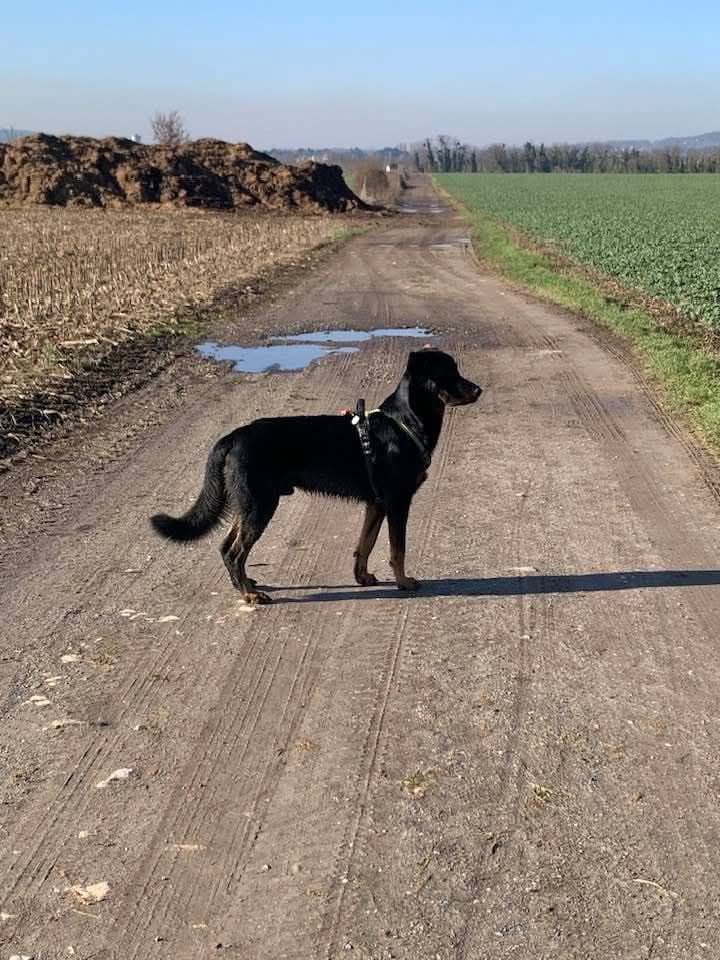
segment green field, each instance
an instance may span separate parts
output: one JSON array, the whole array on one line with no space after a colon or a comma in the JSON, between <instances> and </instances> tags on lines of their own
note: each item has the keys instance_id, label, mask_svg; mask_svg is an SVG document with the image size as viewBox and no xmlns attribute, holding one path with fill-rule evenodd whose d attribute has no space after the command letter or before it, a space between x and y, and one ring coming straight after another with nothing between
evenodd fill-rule
<instances>
[{"instance_id":1,"label":"green field","mask_svg":"<svg viewBox=\"0 0 720 960\"><path fill-rule=\"evenodd\" d=\"M435 181L473 212L513 226L533 240L624 284L667 301L683 316L716 329L720 328L720 177L715 175L615 174L601 175L473 174L439 174Z\"/></svg>"}]
</instances>

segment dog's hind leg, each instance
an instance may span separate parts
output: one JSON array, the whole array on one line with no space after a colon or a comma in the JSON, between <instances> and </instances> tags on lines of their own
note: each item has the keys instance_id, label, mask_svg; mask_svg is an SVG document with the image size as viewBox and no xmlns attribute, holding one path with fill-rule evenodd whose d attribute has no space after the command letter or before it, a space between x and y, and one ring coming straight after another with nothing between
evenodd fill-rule
<instances>
[{"instance_id":1,"label":"dog's hind leg","mask_svg":"<svg viewBox=\"0 0 720 960\"><path fill-rule=\"evenodd\" d=\"M254 496L249 490L243 465L238 459L234 459L228 464L227 475L228 502L233 518L232 526L221 547L221 554L233 584L242 594L246 602L253 604L267 604L272 601L268 595L256 589L256 581L248 577L245 568L250 551L262 534L272 518L279 503L279 495L266 490Z\"/></svg>"},{"instance_id":2,"label":"dog's hind leg","mask_svg":"<svg viewBox=\"0 0 720 960\"><path fill-rule=\"evenodd\" d=\"M221 547L222 557L233 584L242 594L245 601L252 604L268 604L272 601L269 596L256 588L256 582L247 576L245 566L252 547L261 536L275 511L278 501L271 504L266 500L262 505L263 511L253 510L235 519L230 530Z\"/></svg>"},{"instance_id":3,"label":"dog's hind leg","mask_svg":"<svg viewBox=\"0 0 720 960\"><path fill-rule=\"evenodd\" d=\"M394 573L397 585L400 590L415 591L419 586L419 582L415 579L406 575L405 570L406 529L410 505L410 498L406 501L397 501L387 508L388 519L390 550L390 563Z\"/></svg>"},{"instance_id":4,"label":"dog's hind leg","mask_svg":"<svg viewBox=\"0 0 720 960\"><path fill-rule=\"evenodd\" d=\"M368 586L377 584L377 578L367 570L368 559L375 545L385 514L384 509L375 503L367 503L364 520L358 543L354 555L354 576L357 583L362 586Z\"/></svg>"},{"instance_id":5,"label":"dog's hind leg","mask_svg":"<svg viewBox=\"0 0 720 960\"><path fill-rule=\"evenodd\" d=\"M239 575L236 565L236 558L242 546L239 541L242 519L238 517L234 521L220 548L222 558L232 582L237 589L243 589L243 581ZM245 577L245 582L254 588L257 584L255 580Z\"/></svg>"},{"instance_id":6,"label":"dog's hind leg","mask_svg":"<svg viewBox=\"0 0 720 960\"><path fill-rule=\"evenodd\" d=\"M242 582L238 575L236 568L235 561L236 554L239 547L238 540L240 533L242 519L238 517L234 519L230 529L220 548L222 558L234 587L237 589L242 589Z\"/></svg>"}]
</instances>

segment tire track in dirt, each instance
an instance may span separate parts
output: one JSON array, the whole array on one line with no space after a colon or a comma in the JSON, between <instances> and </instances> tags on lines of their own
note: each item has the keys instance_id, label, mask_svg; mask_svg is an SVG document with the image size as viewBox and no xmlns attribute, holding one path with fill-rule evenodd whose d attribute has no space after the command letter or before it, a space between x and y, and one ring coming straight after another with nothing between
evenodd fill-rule
<instances>
[{"instance_id":1,"label":"tire track in dirt","mask_svg":"<svg viewBox=\"0 0 720 960\"><path fill-rule=\"evenodd\" d=\"M393 620L393 643L385 657L384 679L373 706L362 751L362 773L357 794L357 810L348 828L336 861L334 876L338 882L338 892L330 914L326 914L321 935L323 956L330 960L334 951L341 949L337 937L348 886L352 882L353 864L362 842L362 833L376 779L389 702L400 670L409 612L406 605L398 605ZM435 453L430 496L430 509L423 511L416 563L425 556L433 524L442 481L451 449L456 419L449 415L444 426L439 446Z\"/></svg>"},{"instance_id":2,"label":"tire track in dirt","mask_svg":"<svg viewBox=\"0 0 720 960\"><path fill-rule=\"evenodd\" d=\"M345 915L349 927L356 926L359 915L369 904L363 904L364 891L354 882L360 870L353 865L358 860L367 859L366 838L367 823L374 819L374 793L378 783L373 771L384 768L390 747L385 725L392 689L403 685L403 675L414 673L415 665L402 656L403 647L410 642L415 649L427 644L426 621L420 612L411 609L399 624L393 624L393 633L400 633L380 708L382 721L375 724L372 735L371 773L364 782L360 809L347 846L350 853L337 874L341 882L326 947L322 955L329 960L344 950L343 937L339 936L341 918ZM508 723L509 729L501 767L497 806L508 812L502 816L507 823L502 840L507 843L517 825L519 804L527 786L527 770L522 757L525 724L530 702L533 662L533 643L539 639L552 643L554 624L552 595L530 595L523 587L524 576L519 574L516 603L517 645L513 660L515 684ZM430 507L424 506L423 515L427 514L423 543L422 556L435 554L431 544L443 525L441 499L441 480L452 448L449 437L444 449L442 468L438 472ZM525 508L533 483L530 476L520 497L511 535L506 546L508 563L522 564L521 532ZM464 944L471 935L474 911L472 901L468 900L464 931L458 936L457 955L464 956ZM457 617L455 628L460 635L475 619L467 606ZM489 865L489 858L483 861L470 885L471 890L478 887ZM449 345L467 369L467 359L456 343L452 341ZM484 628L487 634L493 632L499 613Z\"/></svg>"},{"instance_id":3,"label":"tire track in dirt","mask_svg":"<svg viewBox=\"0 0 720 960\"><path fill-rule=\"evenodd\" d=\"M643 459L637 456L629 438L622 426L608 409L601 396L576 369L570 356L561 349L554 338L538 331L545 343L557 353L558 361L562 366L555 378L569 398L582 426L590 438L600 443L619 465L618 471L622 487L639 516L644 519L648 527L661 532L667 529L665 521L670 505L660 490L657 479L646 467ZM708 458L700 452L690 436L666 414L657 400L651 393L648 383L631 363L630 357L619 350L613 350L612 355L622 360L636 380L644 384L645 398L655 412L661 427L677 440L681 440L683 448L687 451L714 495L716 487L714 472L708 471ZM719 605L707 597L706 591L694 590L694 603L705 617L709 629ZM661 536L666 552L682 562L682 554L673 534L672 539ZM603 346L603 341L596 334L596 342Z\"/></svg>"},{"instance_id":4,"label":"tire track in dirt","mask_svg":"<svg viewBox=\"0 0 720 960\"><path fill-rule=\"evenodd\" d=\"M176 655L177 649L183 642L175 637L176 626L186 621L208 587L204 583L195 588L187 599L181 617L165 630L161 639L162 649L155 656L151 650L146 662L138 664L137 672L132 676L117 698L120 710L112 719L112 726L118 726L123 719L136 713L150 700L156 691L158 682L155 678L159 676ZM116 753L123 734L103 737L99 745L88 747L81 758L73 764L73 769L61 789L65 791L71 784L70 791L63 799L59 795L54 798L53 804L59 803L61 808L50 815L54 817L61 815L63 806L71 800L76 789L89 775L91 768L99 769L112 751ZM114 609L119 610L133 602L134 590L140 578L128 579L119 591L107 589L103 598ZM178 468L170 477L172 489L178 487L180 478L186 471L185 462L179 461ZM47 634L55 632L67 614L63 613L47 624L46 629ZM95 587L101 573L91 573L88 584L91 589ZM39 824L31 831L34 836L43 832L43 827ZM161 555L171 555L172 548L164 545ZM50 828L57 822L51 819ZM89 762L84 762L93 754ZM43 845L40 839L38 847Z\"/></svg>"},{"instance_id":5,"label":"tire track in dirt","mask_svg":"<svg viewBox=\"0 0 720 960\"><path fill-rule=\"evenodd\" d=\"M637 455L625 431L608 409L602 398L576 369L570 356L563 352L562 358L565 364L559 375L570 396L572 404L589 436L603 443L608 454L616 458L622 487L639 516L643 517L647 526L655 531L655 536L661 542L665 555L674 556L676 563L697 563L697 545L693 545L692 556L684 551L684 543L678 543L675 530L669 532L666 520L670 511L678 507L677 501L670 503L660 488L657 475L648 470L646 459ZM671 419L651 392L645 380L634 367L629 367L631 374L645 386L643 393L661 428L683 446L712 494L720 500L720 473L700 450L685 430ZM693 589L693 602L703 616L709 631L716 619L720 606L706 591ZM707 554L707 567L713 566L713 558ZM618 350L612 354L621 360ZM622 362L628 367L628 356Z\"/></svg>"},{"instance_id":6,"label":"tire track in dirt","mask_svg":"<svg viewBox=\"0 0 720 960\"><path fill-rule=\"evenodd\" d=\"M101 779L101 773L109 765L111 756L121 755L126 736L122 731L123 721L143 710L156 694L159 684L158 678L167 668L178 643L172 627L167 629L163 639L170 641L154 658L146 661L114 702L119 710L108 717L108 725L119 732L103 736L89 744L75 761L69 774L47 808L25 836L34 838L29 852L22 860L8 863L4 894L8 899L21 886L39 888L48 877L60 853L62 845L55 847L46 839L50 833L61 833L61 828L79 791L87 787L88 793L78 808L72 808L72 816L82 815L92 802L93 795L90 791L90 780ZM206 587L197 587L190 595L179 622L184 622L189 615L194 601L200 602Z\"/></svg>"},{"instance_id":7,"label":"tire track in dirt","mask_svg":"<svg viewBox=\"0 0 720 960\"><path fill-rule=\"evenodd\" d=\"M504 748L497 805L508 813L502 817L507 821L505 842L517 827L519 805L527 783L527 771L521 756L526 718L529 706L533 658L532 645L539 630L545 643L551 643L554 630L553 595L528 595L523 586L524 577L519 574L516 603L517 647L515 658L515 686L510 714L508 739ZM456 256L425 246L418 246L422 260L435 275L444 274L471 290L477 286L457 261ZM331 934L325 956L329 958L343 947L337 935L342 909L351 915L360 910L360 894L356 893L350 904L345 907L346 890L352 889L351 859L342 877L349 886L342 886L331 928ZM488 324L483 330L480 340L482 347L518 346L528 334L527 329L521 333L510 323L502 331L497 324ZM520 534L525 507L532 485L531 477L521 496L511 538L510 553L515 555L515 563L521 565ZM362 851L362 824L364 819L372 815L371 784L368 780L351 846L353 851ZM468 940L472 937L473 911L469 906L463 930L457 940L457 956L465 956ZM436 502L437 490L436 486L425 534L425 547L432 538L440 521ZM527 343L552 352L558 352L556 342L542 334L531 338ZM489 858L484 858L471 884L474 889L478 887L489 865ZM601 411L594 404L581 402L580 412L590 418L599 416ZM383 730L378 728L373 750L373 764L379 749L378 741ZM402 665L393 660L392 679L403 670ZM458 344L451 340L447 346L459 357ZM411 634L419 641L418 626ZM404 633L408 625L406 619L401 627ZM383 716L387 708L387 699L383 707ZM445 448L445 461L450 447Z\"/></svg>"},{"instance_id":8,"label":"tire track in dirt","mask_svg":"<svg viewBox=\"0 0 720 960\"><path fill-rule=\"evenodd\" d=\"M640 369L637 357L610 332L586 324L582 328L583 332L603 350L620 362L641 390L648 405L654 412L657 420L667 434L682 445L688 455L696 465L708 488L719 503L720 501L720 467L717 462L688 431L683 425L675 420L658 398L657 393L650 378Z\"/></svg>"},{"instance_id":9,"label":"tire track in dirt","mask_svg":"<svg viewBox=\"0 0 720 960\"><path fill-rule=\"evenodd\" d=\"M537 330L541 337L558 357L563 367L553 378L567 396L588 436L599 444L616 463L620 484L635 512L654 533L664 554L672 557L675 565L697 562L697 543L690 554L684 555L684 543L677 540L677 526L671 531L666 521L671 509L667 494L661 490L657 477L647 467L647 460L636 456L626 432L608 409L601 396L577 370L570 355L559 348L554 338ZM713 472L707 477L707 457L698 454L695 443L664 412L646 384L645 395L663 429L676 439L682 439L682 444L714 495L715 488ZM720 605L710 592L691 587L684 595L710 632L720 613ZM676 937L673 925L678 902L670 897L661 932L656 935L657 942L663 943L663 949L672 949ZM677 693L684 678L679 676L674 663L672 646L666 647L671 689ZM660 594L655 600L658 615L662 620L669 615L669 602ZM673 823L673 806L667 804L667 823ZM613 618L612 602L605 603L607 619ZM607 938L601 943L605 950L613 944ZM662 866L658 861L656 875L662 876ZM596 939L593 948L598 949L601 945ZM707 557L707 565L712 567L712 558ZM677 508L677 500L672 506Z\"/></svg>"},{"instance_id":10,"label":"tire track in dirt","mask_svg":"<svg viewBox=\"0 0 720 960\"><path fill-rule=\"evenodd\" d=\"M518 759L522 753L525 719L529 705L533 656L529 632L536 641L545 632L551 643L554 630L553 596L526 595L521 574L518 578L516 649L513 655L515 685L510 713L508 739L501 768L499 793L493 801L500 808L515 811L527 784L526 766ZM363 816L354 836L353 849L356 867L352 866L342 876L346 882L339 896L339 912L333 926L333 933L324 956L337 956L344 947L345 936L339 936L340 917L344 917L344 927L355 934L362 925L362 917L381 909L366 884L372 872L369 862L368 824L388 822L375 816L376 779L369 787L363 803ZM404 644L413 648L414 658L401 658L394 671L394 687L411 689L421 651L431 645L427 632L427 620L421 608L415 605L403 624ZM424 554L433 556L438 546L441 553L444 540L442 503L436 502L441 477L440 473L431 510L424 503L421 509L430 516L426 529ZM524 490L515 513L512 533L500 550L506 564L521 564L521 531L528 490ZM481 881L487 866L484 862L463 892L461 904L456 891L453 907L465 913L465 933L458 937L459 944L471 933L474 908L469 890L474 890ZM470 606L462 605L453 618L454 632L459 636L477 632L476 614ZM387 732L383 729L375 765L381 770L392 766L390 753L394 748ZM483 636L494 632L501 611L497 610L482 628ZM350 935L347 942L356 948L374 955L379 946L368 943L357 944ZM510 821L505 832L510 836L517 812L502 817ZM467 368L468 360L453 342L453 348ZM397 733L398 716L394 715L389 722ZM391 917L377 921L392 927ZM379 852L375 843L374 862L378 862ZM529 489L532 485L531 476L526 482ZM466 788L476 793L471 783Z\"/></svg>"},{"instance_id":11,"label":"tire track in dirt","mask_svg":"<svg viewBox=\"0 0 720 960\"><path fill-rule=\"evenodd\" d=\"M526 575L518 573L515 603L516 648L512 657L514 686L508 715L506 739L502 751L495 804L500 811L499 820L504 825L499 832L495 831L492 844L485 844L468 884L468 902L464 910L464 922L454 939L454 955L460 960L476 955L472 952L476 910L480 903L480 889L488 874L498 869L498 851L505 852L512 843L519 824L519 809L528 781L524 744L526 736L526 724L532 697L534 652L532 645L552 643L555 630L553 610L554 598L540 589L537 595L530 595L526 585ZM522 567L524 558L521 548L523 519L535 484L532 476L525 481L524 488L518 496L519 506L514 518L508 554L515 566ZM514 853L522 858L522 850L515 849Z\"/></svg>"},{"instance_id":12,"label":"tire track in dirt","mask_svg":"<svg viewBox=\"0 0 720 960\"><path fill-rule=\"evenodd\" d=\"M209 722L201 744L189 762L183 788L160 827L158 840L143 875L134 910L133 927L124 929L129 957L143 956L150 938L147 931L168 930L192 917L195 922L207 921L208 903L216 902L222 886L227 894L240 873L250 845L262 825L261 799L271 796L280 775L279 757L293 733L317 674L315 651L325 638L325 624L311 623L313 642L304 648L284 699L278 706L281 718L273 726L272 741L275 747L266 758L262 719L271 712L275 686L282 686L281 664L288 656L286 635L280 642L275 634L279 618L271 613L248 653L247 662L238 666L220 691L218 706L222 719ZM182 873L183 849L199 846L213 859L195 872L186 887ZM173 895L160 900L157 894L163 876L179 877ZM225 705L239 705L246 702L246 709L227 710ZM226 809L230 799L238 811ZM260 659L252 654L264 648ZM195 800L190 804L186 794Z\"/></svg>"}]
</instances>

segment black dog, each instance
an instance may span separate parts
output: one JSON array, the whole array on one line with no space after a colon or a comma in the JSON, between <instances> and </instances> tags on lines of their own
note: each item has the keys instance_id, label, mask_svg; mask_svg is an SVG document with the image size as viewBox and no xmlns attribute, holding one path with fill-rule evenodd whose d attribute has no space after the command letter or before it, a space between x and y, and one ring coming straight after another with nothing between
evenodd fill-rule
<instances>
[{"instance_id":1,"label":"black dog","mask_svg":"<svg viewBox=\"0 0 720 960\"><path fill-rule=\"evenodd\" d=\"M366 568L384 517L388 519L391 561L397 585L402 590L415 590L419 583L405 574L406 525L412 498L423 481L441 430L445 405L455 406L476 402L482 389L460 375L455 360L444 352L427 349L410 353L406 370L396 390L366 419L347 416L297 416L260 419L238 428L218 441L209 455L203 489L193 507L179 519L161 513L150 518L155 531L174 541L190 541L207 534L225 514L232 523L220 550L233 584L249 603L270 603L270 598L247 576L245 567L250 551L273 516L281 496L292 494L294 489L366 503L366 514L355 554L354 575L358 585L376 585L377 580Z\"/></svg>"}]
</instances>

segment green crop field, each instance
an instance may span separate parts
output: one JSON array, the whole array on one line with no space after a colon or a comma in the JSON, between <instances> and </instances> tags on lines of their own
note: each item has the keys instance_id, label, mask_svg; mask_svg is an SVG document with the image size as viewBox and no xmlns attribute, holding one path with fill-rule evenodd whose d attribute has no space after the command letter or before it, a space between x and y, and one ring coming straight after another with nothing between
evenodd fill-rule
<instances>
[{"instance_id":1,"label":"green crop field","mask_svg":"<svg viewBox=\"0 0 720 960\"><path fill-rule=\"evenodd\" d=\"M682 315L716 329L720 328L720 175L618 175L448 174L436 176L437 183L475 214L485 215L514 227L533 240L624 284L667 301Z\"/></svg>"}]
</instances>

